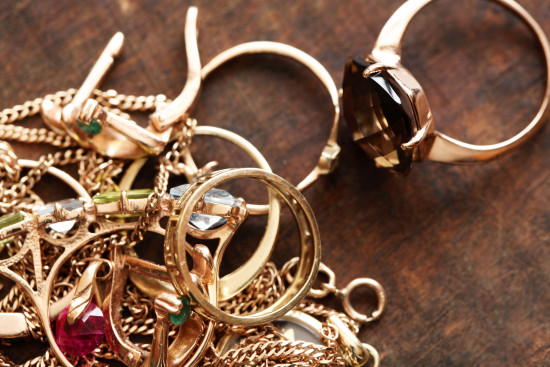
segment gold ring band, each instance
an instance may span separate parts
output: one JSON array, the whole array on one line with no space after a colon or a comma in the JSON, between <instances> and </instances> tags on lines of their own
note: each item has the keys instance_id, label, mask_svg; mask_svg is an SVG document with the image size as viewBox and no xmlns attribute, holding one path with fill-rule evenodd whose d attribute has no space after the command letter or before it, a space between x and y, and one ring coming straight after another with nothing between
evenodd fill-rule
<instances>
[{"instance_id":1,"label":"gold ring band","mask_svg":"<svg viewBox=\"0 0 550 367\"><path fill-rule=\"evenodd\" d=\"M446 163L461 164L479 163L496 158L526 142L546 121L550 97L550 45L542 29L532 16L514 0L491 0L513 12L533 31L541 47L546 65L546 83L544 97L539 109L535 116L524 129L514 136L500 143L488 145L476 145L465 143L447 136L435 130L431 111L423 89L411 73L401 65L401 53L403 37L412 19L427 5L436 0L409 0L404 3L385 24L370 55L366 59L354 58L347 62L343 85L344 116L350 128L354 139L375 161L377 166L389 168L406 174L414 161L428 160Z\"/></svg>"},{"instance_id":2,"label":"gold ring band","mask_svg":"<svg viewBox=\"0 0 550 367\"><path fill-rule=\"evenodd\" d=\"M311 56L304 52L292 46L280 43L267 41L257 41L237 45L220 53L202 68L201 74L203 81L218 68L225 63L229 61L244 55L261 54L272 54L282 56L296 61L307 67L321 82L329 94L334 110L330 134L316 166L296 187L301 191L307 188L321 176L332 172L337 164L340 151L340 147L337 142L338 136L338 125L340 113L338 90L332 78L324 66ZM267 211L267 205L259 205L249 204L254 210L265 214Z\"/></svg>"},{"instance_id":3,"label":"gold ring band","mask_svg":"<svg viewBox=\"0 0 550 367\"><path fill-rule=\"evenodd\" d=\"M321 249L320 236L317 223L311 208L301 193L287 181L274 174L258 169L247 168L243 169L233 169L215 172L209 179L204 178L191 185L179 200L174 210L174 214L169 218L165 243L165 264L175 288L179 294L189 294L198 304L194 311L207 318L235 325L256 325L271 321L283 315L297 305L307 294L316 276L320 261ZM252 178L265 184L275 191L286 203L293 214L300 232L300 260L294 280L283 295L273 304L267 308L254 314L243 316L232 315L223 311L206 299L199 288L194 283L190 271L187 259L187 254L191 246L186 241L186 229L195 204L211 189L220 184L237 178ZM218 277L217 270L220 264L224 248L219 246L213 258L214 280L207 285L209 294L218 294Z\"/></svg>"},{"instance_id":4,"label":"gold ring band","mask_svg":"<svg viewBox=\"0 0 550 367\"><path fill-rule=\"evenodd\" d=\"M221 278L220 281L218 299L222 301L229 299L241 291L256 277L270 257L277 235L279 224L281 208L280 202L277 196L272 190L268 190L269 198L267 223L265 232L257 248L249 259L237 269ZM194 136L211 136L220 138L232 143L243 150L260 168L271 173L271 168L266 160L256 147L247 140L235 133L221 128L209 126L197 126L194 131ZM250 207L253 205L247 204L247 208L251 214L258 214L258 210ZM139 282L142 275L135 275L130 279L134 282ZM138 169L126 172L135 177L141 167ZM139 287L143 292L149 287L149 280L146 287ZM125 175L124 181L133 181L133 179Z\"/></svg>"}]
</instances>

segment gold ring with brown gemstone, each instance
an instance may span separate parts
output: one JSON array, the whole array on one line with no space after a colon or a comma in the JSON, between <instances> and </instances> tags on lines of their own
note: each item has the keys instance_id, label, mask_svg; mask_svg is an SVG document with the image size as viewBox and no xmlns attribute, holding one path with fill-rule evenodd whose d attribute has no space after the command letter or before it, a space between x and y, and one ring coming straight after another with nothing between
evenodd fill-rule
<instances>
[{"instance_id":1,"label":"gold ring with brown gemstone","mask_svg":"<svg viewBox=\"0 0 550 367\"><path fill-rule=\"evenodd\" d=\"M537 113L524 129L514 136L500 143L488 145L475 145L462 142L445 135L435 130L432 113L423 89L410 72L401 65L402 39L410 23L417 13L435 0L409 0L404 3L392 16L384 26L370 55L365 59L358 57L350 58L346 64L343 85L343 114L354 139L375 162L378 167L385 167L404 174L408 173L413 161L428 160L456 164L468 164L479 163L493 159L526 142L546 121L550 96L550 46L544 32L534 19L526 10L513 0L491 0L513 12L533 31L539 42L545 59L546 71L546 82L544 98Z\"/></svg>"}]
</instances>

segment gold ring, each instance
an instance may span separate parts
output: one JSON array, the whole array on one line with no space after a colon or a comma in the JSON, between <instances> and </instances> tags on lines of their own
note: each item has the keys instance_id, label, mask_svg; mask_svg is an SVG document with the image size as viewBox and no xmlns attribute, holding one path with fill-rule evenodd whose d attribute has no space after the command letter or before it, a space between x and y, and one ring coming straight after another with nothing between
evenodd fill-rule
<instances>
[{"instance_id":1,"label":"gold ring","mask_svg":"<svg viewBox=\"0 0 550 367\"><path fill-rule=\"evenodd\" d=\"M259 169L249 168L218 171L208 178L202 178L188 188L175 206L173 213L168 222L165 244L165 264L173 284L179 294L185 295L189 293L197 305L194 310L206 318L234 325L255 325L269 322L283 315L297 305L307 294L316 276L320 261L321 249L320 236L317 223L312 210L302 194L289 182L274 174ZM278 194L286 203L293 214L300 232L300 260L294 280L283 295L273 304L267 308L254 314L243 316L232 315L223 311L204 297L200 289L194 284L188 264L187 255L194 248L186 242L186 230L194 207L208 191L218 185L237 178L252 178L265 184ZM211 281L206 284L209 294L218 294L218 271L225 246L221 243L216 250L212 263L212 273Z\"/></svg>"},{"instance_id":2,"label":"gold ring","mask_svg":"<svg viewBox=\"0 0 550 367\"><path fill-rule=\"evenodd\" d=\"M281 207L280 202L276 194L272 190L268 190L269 198L269 208L266 227L264 234L257 248L250 258L242 265L232 272L224 276L220 281L218 299L222 301L229 299L244 289L258 274L261 270L264 264L268 261L275 243L279 225ZM194 131L194 136L211 136L220 138L230 142L240 148L262 169L271 173L271 168L266 160L256 147L247 140L237 134L221 128L209 126L197 126ZM128 170L123 179L126 182L132 182L139 172L141 167L139 163L136 169ZM143 278L139 275L135 275L130 278L141 290L147 293L147 288L150 288L148 279L147 286L142 287L140 282ZM250 214L257 214L250 204L246 204ZM129 185L125 185L125 188L129 189Z\"/></svg>"},{"instance_id":3,"label":"gold ring","mask_svg":"<svg viewBox=\"0 0 550 367\"><path fill-rule=\"evenodd\" d=\"M493 159L526 142L542 125L546 120L550 95L550 47L548 40L540 26L526 10L513 0L492 0L513 12L534 32L541 46L546 64L546 87L543 101L536 115L523 130L514 136L500 143L488 145L475 145L462 142L442 134L434 129L432 114L423 89L413 76L401 64L402 40L409 24L419 11L435 0L409 0L404 3L392 16L383 28L370 55L365 59L356 57L350 58L346 64L343 85L343 111L354 140L374 159L377 166L388 168L406 174L410 169L413 161L429 160L446 163L461 164L469 164L478 163Z\"/></svg>"},{"instance_id":4,"label":"gold ring","mask_svg":"<svg viewBox=\"0 0 550 367\"><path fill-rule=\"evenodd\" d=\"M334 113L329 137L316 166L296 187L301 191L307 188L321 176L331 173L337 165L339 155L341 149L337 142L338 134L338 124L340 112L338 97L338 90L332 78L328 72L316 59L304 52L292 46L280 43L267 41L258 41L240 44L222 52L216 56L206 65L202 69L201 76L203 81L216 69L225 63L236 58L244 55L259 54L273 54L289 58L302 64L308 68L322 83L328 92L334 109ZM267 211L267 205L254 205L253 207L265 214Z\"/></svg>"}]
</instances>

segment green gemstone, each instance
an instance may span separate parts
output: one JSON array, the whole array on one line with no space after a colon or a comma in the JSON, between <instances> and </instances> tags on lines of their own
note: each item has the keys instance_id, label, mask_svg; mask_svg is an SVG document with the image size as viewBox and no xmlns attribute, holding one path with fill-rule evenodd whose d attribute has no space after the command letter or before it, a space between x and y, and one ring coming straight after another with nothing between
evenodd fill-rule
<instances>
[{"instance_id":1,"label":"green gemstone","mask_svg":"<svg viewBox=\"0 0 550 367\"><path fill-rule=\"evenodd\" d=\"M86 124L81 122L77 120L77 123L81 130L88 134L93 136L97 135L102 132L101 131L102 128L100 123L96 120L92 119L89 124Z\"/></svg>"},{"instance_id":2,"label":"green gemstone","mask_svg":"<svg viewBox=\"0 0 550 367\"><path fill-rule=\"evenodd\" d=\"M10 237L6 239L0 241L0 254L3 251L6 245L7 244L13 242L15 237Z\"/></svg>"},{"instance_id":3,"label":"green gemstone","mask_svg":"<svg viewBox=\"0 0 550 367\"><path fill-rule=\"evenodd\" d=\"M94 203L99 204L105 204L118 201L121 199L121 191L116 191L114 192L107 192L98 194L93 197ZM150 194L155 191L151 189L135 189L133 190L128 190L127 195L128 199L144 199L148 198Z\"/></svg>"},{"instance_id":4,"label":"green gemstone","mask_svg":"<svg viewBox=\"0 0 550 367\"><path fill-rule=\"evenodd\" d=\"M191 302L189 297L181 297L180 300L182 303L182 307L181 311L177 314L170 314L169 317L170 321L175 325L182 325L190 317L191 311Z\"/></svg>"},{"instance_id":5,"label":"green gemstone","mask_svg":"<svg viewBox=\"0 0 550 367\"><path fill-rule=\"evenodd\" d=\"M0 217L0 229L6 228L7 227L21 222L25 219L22 213L18 212L14 213L11 213L4 215Z\"/></svg>"}]
</instances>

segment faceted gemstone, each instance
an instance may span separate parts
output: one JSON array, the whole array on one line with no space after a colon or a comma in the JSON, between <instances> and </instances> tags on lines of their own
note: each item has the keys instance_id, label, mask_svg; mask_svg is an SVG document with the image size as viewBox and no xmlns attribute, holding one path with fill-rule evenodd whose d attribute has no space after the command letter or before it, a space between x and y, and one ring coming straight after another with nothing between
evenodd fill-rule
<instances>
[{"instance_id":1,"label":"faceted gemstone","mask_svg":"<svg viewBox=\"0 0 550 367\"><path fill-rule=\"evenodd\" d=\"M66 221L55 223L49 224L49 228L56 232L64 234L68 232L75 226L76 222L76 220L68 220L70 221Z\"/></svg>"},{"instance_id":2,"label":"faceted gemstone","mask_svg":"<svg viewBox=\"0 0 550 367\"><path fill-rule=\"evenodd\" d=\"M66 354L75 357L81 357L90 353L101 344L104 338L105 324L103 313L94 303L90 303L88 307L80 319L77 319L73 325L69 325L67 318L68 310L70 306L67 306L57 318L55 326L55 338L56 342L62 351Z\"/></svg>"},{"instance_id":3,"label":"faceted gemstone","mask_svg":"<svg viewBox=\"0 0 550 367\"><path fill-rule=\"evenodd\" d=\"M228 192L224 190L213 188L207 192L204 196L204 200L211 203L215 204L219 204L237 207L238 206L242 205L242 200L233 196Z\"/></svg>"},{"instance_id":4,"label":"faceted gemstone","mask_svg":"<svg viewBox=\"0 0 550 367\"><path fill-rule=\"evenodd\" d=\"M62 200L55 202L49 203L39 207L34 210L36 214L40 216L47 215L53 215L55 210L55 204L57 203L64 209L68 211L78 209L83 207L83 203L81 200L72 198L74 199L68 199Z\"/></svg>"},{"instance_id":5,"label":"faceted gemstone","mask_svg":"<svg viewBox=\"0 0 550 367\"><path fill-rule=\"evenodd\" d=\"M121 194L120 190L115 192L107 192L98 194L93 197L93 201L97 204L105 204L117 201L121 199ZM148 198L150 194L154 192L152 189L134 189L126 191L128 199L144 199Z\"/></svg>"},{"instance_id":6,"label":"faceted gemstone","mask_svg":"<svg viewBox=\"0 0 550 367\"><path fill-rule=\"evenodd\" d=\"M16 213L12 213L6 214L0 217L0 229L2 229L7 227L21 222L24 221L24 217L22 213L18 212L14 212Z\"/></svg>"},{"instance_id":7,"label":"faceted gemstone","mask_svg":"<svg viewBox=\"0 0 550 367\"><path fill-rule=\"evenodd\" d=\"M170 314L169 317L170 321L175 325L182 325L190 317L191 311L191 307L190 298L188 297L183 297L179 298L182 303L182 308L178 314Z\"/></svg>"},{"instance_id":8,"label":"faceted gemstone","mask_svg":"<svg viewBox=\"0 0 550 367\"><path fill-rule=\"evenodd\" d=\"M343 85L343 111L344 117L350 129L354 140L374 159L377 166L389 168L406 175L412 165L412 152L402 150L401 145L412 138L415 121L412 104L406 94L391 75L385 71L372 73L366 79L363 75L363 71L372 63L358 57L352 57L346 64Z\"/></svg>"},{"instance_id":9,"label":"faceted gemstone","mask_svg":"<svg viewBox=\"0 0 550 367\"><path fill-rule=\"evenodd\" d=\"M183 194L190 186L189 184L184 184L182 185L181 185L171 188L169 192L172 199L179 199Z\"/></svg>"},{"instance_id":10,"label":"faceted gemstone","mask_svg":"<svg viewBox=\"0 0 550 367\"><path fill-rule=\"evenodd\" d=\"M192 213L190 219L190 224L199 229L204 231L209 230L215 229L220 227L227 223L227 218L222 217L196 213Z\"/></svg>"},{"instance_id":11,"label":"faceted gemstone","mask_svg":"<svg viewBox=\"0 0 550 367\"><path fill-rule=\"evenodd\" d=\"M190 224L201 230L210 230L218 228L227 223L227 218L222 217L196 213L191 213ZM204 201L214 204L221 204L231 206L239 206L242 204L242 200L233 196L228 192L224 190L213 188L204 195ZM179 199L189 187L189 184L185 184L170 189L170 194L172 199Z\"/></svg>"},{"instance_id":12,"label":"faceted gemstone","mask_svg":"<svg viewBox=\"0 0 550 367\"><path fill-rule=\"evenodd\" d=\"M228 192L224 190L213 188L208 191L204 196L204 201L214 204L219 204L231 206L238 206L242 205L242 199L236 198ZM170 194L172 199L179 199L183 194L189 187L189 184L182 184L184 185L177 186L170 189Z\"/></svg>"},{"instance_id":13,"label":"faceted gemstone","mask_svg":"<svg viewBox=\"0 0 550 367\"><path fill-rule=\"evenodd\" d=\"M97 135L102 132L101 131L102 128L100 123L94 119L92 119L89 124L82 123L81 121L77 121L77 123L80 129L86 133L93 136Z\"/></svg>"},{"instance_id":14,"label":"faceted gemstone","mask_svg":"<svg viewBox=\"0 0 550 367\"><path fill-rule=\"evenodd\" d=\"M83 203L81 200L72 198L74 199L67 199L56 202L49 203L36 209L35 210L35 214L42 216L45 215L54 215L55 205L57 202L64 209L68 211L78 209L83 207ZM59 233L66 233L74 227L76 220L68 220L70 221L59 222L50 224L49 227L53 230Z\"/></svg>"}]
</instances>

